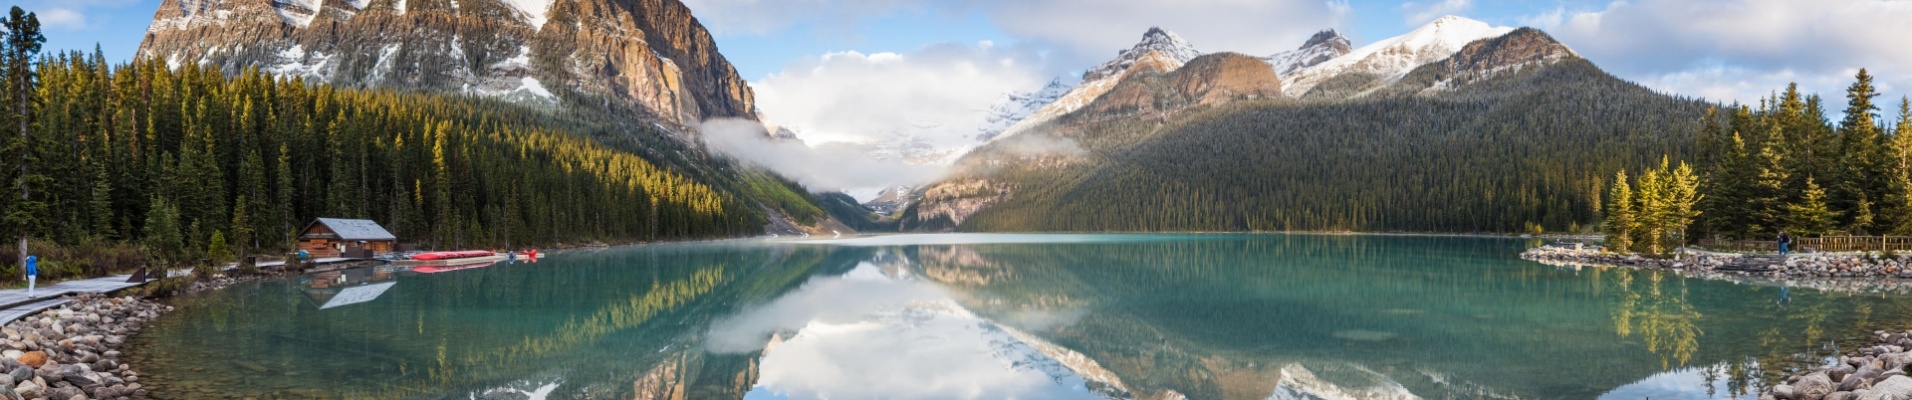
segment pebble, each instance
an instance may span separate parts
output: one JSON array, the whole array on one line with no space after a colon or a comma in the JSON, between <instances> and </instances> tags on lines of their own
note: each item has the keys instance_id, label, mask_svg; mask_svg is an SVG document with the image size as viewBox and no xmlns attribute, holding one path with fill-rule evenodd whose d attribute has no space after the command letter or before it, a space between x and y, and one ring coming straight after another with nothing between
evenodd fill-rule
<instances>
[{"instance_id":1,"label":"pebble","mask_svg":"<svg viewBox=\"0 0 1912 400\"><path fill-rule=\"evenodd\" d=\"M1668 270L1692 277L1736 281L1744 283L1760 281L1827 291L1850 293L1867 293L1890 292L1912 294L1912 256L1872 255L1860 253L1827 253L1795 254L1784 257L1773 255L1747 255L1686 250L1676 259L1649 258L1631 254L1610 253L1597 246L1576 247L1569 245L1552 244L1529 249L1521 253L1521 258L1559 267L1619 266Z\"/></svg>"},{"instance_id":2,"label":"pebble","mask_svg":"<svg viewBox=\"0 0 1912 400\"><path fill-rule=\"evenodd\" d=\"M137 374L120 358L122 353L114 348L125 341L118 332L128 333L136 331L152 317L170 310L169 306L131 297L106 297L99 295L79 295L64 306L10 323L0 329L5 336L4 351L0 351L1 383L24 398L87 399L147 398L149 394L135 383Z\"/></svg>"}]
</instances>

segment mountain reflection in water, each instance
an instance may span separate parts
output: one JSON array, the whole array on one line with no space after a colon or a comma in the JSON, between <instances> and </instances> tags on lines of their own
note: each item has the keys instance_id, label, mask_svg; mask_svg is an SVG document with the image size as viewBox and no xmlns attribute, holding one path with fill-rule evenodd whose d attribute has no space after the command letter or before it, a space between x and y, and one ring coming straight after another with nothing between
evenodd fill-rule
<instances>
[{"instance_id":1,"label":"mountain reflection in water","mask_svg":"<svg viewBox=\"0 0 1912 400\"><path fill-rule=\"evenodd\" d=\"M1909 320L1906 294L1787 290L1770 284L1715 281L1645 270L1541 265L1516 259L1523 241L1486 238L1304 235L1032 235L956 234L889 236L817 241L742 241L626 247L555 254L541 262L429 275L373 270L256 283L177 300L178 309L137 336L128 357L146 374L142 383L169 397L580 398L1222 398L1231 399L1590 398L1751 398L1759 383L1837 351L1831 344L1865 335L1848 327ZM370 297L345 291L385 285Z\"/></svg>"}]
</instances>

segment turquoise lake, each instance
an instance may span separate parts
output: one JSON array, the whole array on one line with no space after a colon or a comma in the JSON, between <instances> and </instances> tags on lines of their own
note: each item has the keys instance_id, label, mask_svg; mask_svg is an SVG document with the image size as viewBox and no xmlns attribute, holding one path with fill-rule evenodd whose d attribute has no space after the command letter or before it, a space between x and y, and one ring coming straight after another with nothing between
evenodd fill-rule
<instances>
[{"instance_id":1,"label":"turquoise lake","mask_svg":"<svg viewBox=\"0 0 1912 400\"><path fill-rule=\"evenodd\" d=\"M563 251L539 261L426 274L388 266L257 282L173 300L177 309L134 337L127 358L143 373L141 382L162 398L697 399L1027 398L1358 399L1470 398L1547 399L1753 399L1759 383L1820 360L1877 329L1912 327L1912 296L1896 292L1819 290L1799 283L1724 281L1625 268L1548 266L1516 258L1533 241L1507 238L1341 235L1076 235L940 234L797 241L752 240Z\"/></svg>"}]
</instances>

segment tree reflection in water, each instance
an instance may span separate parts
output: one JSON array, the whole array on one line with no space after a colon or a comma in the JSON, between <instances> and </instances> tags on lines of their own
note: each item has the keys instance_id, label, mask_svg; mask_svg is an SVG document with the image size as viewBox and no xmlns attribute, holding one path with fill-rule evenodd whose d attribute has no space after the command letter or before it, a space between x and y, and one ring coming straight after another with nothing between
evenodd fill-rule
<instances>
[{"instance_id":1,"label":"tree reflection in water","mask_svg":"<svg viewBox=\"0 0 1912 400\"><path fill-rule=\"evenodd\" d=\"M1700 336L1704 334L1697 322L1703 316L1687 300L1687 293L1684 280L1679 281L1679 287L1673 290L1663 288L1665 279L1663 271L1645 271L1621 270L1616 274L1616 284L1621 292L1619 305L1616 309L1614 318L1617 332L1621 337L1629 337L1637 330L1651 352L1660 356L1662 369L1671 367L1675 359L1680 367L1686 366L1698 349ZM1648 282L1635 288L1634 277L1636 273L1647 275Z\"/></svg>"}]
</instances>

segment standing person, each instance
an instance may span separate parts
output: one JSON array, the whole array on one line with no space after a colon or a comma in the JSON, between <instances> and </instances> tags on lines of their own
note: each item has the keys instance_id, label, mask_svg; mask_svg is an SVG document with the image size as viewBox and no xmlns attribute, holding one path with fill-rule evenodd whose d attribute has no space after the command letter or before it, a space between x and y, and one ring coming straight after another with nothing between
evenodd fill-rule
<instances>
[{"instance_id":1,"label":"standing person","mask_svg":"<svg viewBox=\"0 0 1912 400\"><path fill-rule=\"evenodd\" d=\"M1790 245L1793 240L1792 236L1782 229L1779 234L1777 239L1778 247L1778 251L1780 255L1790 255Z\"/></svg>"},{"instance_id":2,"label":"standing person","mask_svg":"<svg viewBox=\"0 0 1912 400\"><path fill-rule=\"evenodd\" d=\"M29 299L34 298L35 287L37 279L37 256L29 255L26 259L25 266L26 277L29 285L27 295Z\"/></svg>"}]
</instances>

